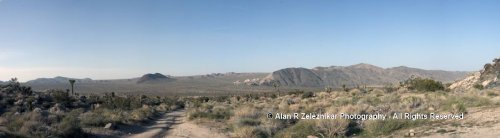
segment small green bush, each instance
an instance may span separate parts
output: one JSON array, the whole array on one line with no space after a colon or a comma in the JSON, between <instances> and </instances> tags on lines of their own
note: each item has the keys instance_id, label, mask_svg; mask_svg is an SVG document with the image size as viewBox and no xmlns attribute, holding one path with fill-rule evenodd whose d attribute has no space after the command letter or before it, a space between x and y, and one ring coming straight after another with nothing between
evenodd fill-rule
<instances>
[{"instance_id":1,"label":"small green bush","mask_svg":"<svg viewBox=\"0 0 500 138\"><path fill-rule=\"evenodd\" d=\"M476 107L490 105L491 103L490 99L484 97L474 96L451 96L441 103L442 107L444 110L457 113L458 112L466 112L466 108L471 107Z\"/></svg>"},{"instance_id":2,"label":"small green bush","mask_svg":"<svg viewBox=\"0 0 500 138\"><path fill-rule=\"evenodd\" d=\"M315 122L308 120L303 120L305 121L300 121L294 125L280 132L276 135L274 137L278 138L287 137L300 138L304 138L308 136L316 136L320 137L320 133L315 127Z\"/></svg>"},{"instance_id":3,"label":"small green bush","mask_svg":"<svg viewBox=\"0 0 500 138\"><path fill-rule=\"evenodd\" d=\"M490 91L488 93L487 91L487 96L494 97L498 96L498 93L497 93Z\"/></svg>"},{"instance_id":4,"label":"small green bush","mask_svg":"<svg viewBox=\"0 0 500 138\"><path fill-rule=\"evenodd\" d=\"M365 124L363 128L365 135L371 137L389 134L397 130L399 130L405 128L416 126L424 123L425 120L414 120L416 121L410 120L388 119L389 120L381 120L369 121L365 122Z\"/></svg>"},{"instance_id":5,"label":"small green bush","mask_svg":"<svg viewBox=\"0 0 500 138\"><path fill-rule=\"evenodd\" d=\"M104 120L105 118L101 115L103 114L99 114L91 112L88 112L80 115L81 121L80 123L84 126L95 126L99 127L104 125L105 124Z\"/></svg>"},{"instance_id":6,"label":"small green bush","mask_svg":"<svg viewBox=\"0 0 500 138\"><path fill-rule=\"evenodd\" d=\"M483 90L484 88L484 86L480 84L474 84L473 87L479 90Z\"/></svg>"},{"instance_id":7,"label":"small green bush","mask_svg":"<svg viewBox=\"0 0 500 138\"><path fill-rule=\"evenodd\" d=\"M389 84L385 85L383 89L384 89L385 92L390 93L395 91L399 88L394 87L392 84Z\"/></svg>"},{"instance_id":8,"label":"small green bush","mask_svg":"<svg viewBox=\"0 0 500 138\"><path fill-rule=\"evenodd\" d=\"M296 89L293 91L288 92L289 95L300 95L304 93L304 91L302 90Z\"/></svg>"},{"instance_id":9,"label":"small green bush","mask_svg":"<svg viewBox=\"0 0 500 138\"><path fill-rule=\"evenodd\" d=\"M231 112L226 107L225 109L219 108L215 108L217 109L212 109L207 111L195 110L190 112L189 115L188 119L192 120L198 118L216 119L220 119L225 120L229 119L231 116Z\"/></svg>"},{"instance_id":10,"label":"small green bush","mask_svg":"<svg viewBox=\"0 0 500 138\"><path fill-rule=\"evenodd\" d=\"M302 99L313 97L314 97L314 93L312 92L306 92L302 94Z\"/></svg>"},{"instance_id":11,"label":"small green bush","mask_svg":"<svg viewBox=\"0 0 500 138\"><path fill-rule=\"evenodd\" d=\"M424 91L432 91L445 90L445 88L442 82L426 78L424 79L419 77L413 78L413 77L409 79L403 82L402 81L402 85L407 87L407 88L411 90Z\"/></svg>"},{"instance_id":12,"label":"small green bush","mask_svg":"<svg viewBox=\"0 0 500 138\"><path fill-rule=\"evenodd\" d=\"M77 138L81 138L86 137L85 134L79 125L78 126L79 122L78 118L72 115L67 115L67 116L63 118L63 119L57 127L58 133L58 137L66 137Z\"/></svg>"},{"instance_id":13,"label":"small green bush","mask_svg":"<svg viewBox=\"0 0 500 138\"><path fill-rule=\"evenodd\" d=\"M250 118L242 118L239 120L239 124L243 126L257 126L261 124L261 122L259 120Z\"/></svg>"}]
</instances>

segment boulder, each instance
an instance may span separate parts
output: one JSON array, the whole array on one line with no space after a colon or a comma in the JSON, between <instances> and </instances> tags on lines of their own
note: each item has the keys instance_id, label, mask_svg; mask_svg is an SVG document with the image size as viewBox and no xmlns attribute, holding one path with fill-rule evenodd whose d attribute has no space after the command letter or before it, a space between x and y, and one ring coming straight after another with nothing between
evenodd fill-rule
<instances>
[{"instance_id":1,"label":"boulder","mask_svg":"<svg viewBox=\"0 0 500 138\"><path fill-rule=\"evenodd\" d=\"M33 112L37 112L38 113L42 112L42 109L37 107L38 108L33 109Z\"/></svg>"},{"instance_id":2,"label":"boulder","mask_svg":"<svg viewBox=\"0 0 500 138\"><path fill-rule=\"evenodd\" d=\"M65 112L65 108L58 103L56 104L48 110L50 111L48 112L59 114L60 113L64 113Z\"/></svg>"},{"instance_id":3,"label":"boulder","mask_svg":"<svg viewBox=\"0 0 500 138\"><path fill-rule=\"evenodd\" d=\"M104 128L107 129L114 129L115 125L112 123L107 123Z\"/></svg>"}]
</instances>

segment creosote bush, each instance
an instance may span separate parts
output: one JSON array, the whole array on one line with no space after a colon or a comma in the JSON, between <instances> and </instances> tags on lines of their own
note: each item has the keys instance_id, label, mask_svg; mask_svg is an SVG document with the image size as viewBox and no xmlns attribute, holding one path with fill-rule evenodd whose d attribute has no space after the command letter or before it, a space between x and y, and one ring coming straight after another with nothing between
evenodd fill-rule
<instances>
[{"instance_id":1,"label":"creosote bush","mask_svg":"<svg viewBox=\"0 0 500 138\"><path fill-rule=\"evenodd\" d=\"M401 85L405 86L409 89L411 90L424 91L432 91L445 90L445 88L443 84L441 82L426 78L414 77L411 78L402 82Z\"/></svg>"}]
</instances>

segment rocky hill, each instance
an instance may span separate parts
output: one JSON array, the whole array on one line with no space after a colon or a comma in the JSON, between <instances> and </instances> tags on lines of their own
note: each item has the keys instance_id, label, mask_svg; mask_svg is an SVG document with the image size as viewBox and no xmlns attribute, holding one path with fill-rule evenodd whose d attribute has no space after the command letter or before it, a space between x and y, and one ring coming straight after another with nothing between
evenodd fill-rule
<instances>
[{"instance_id":1,"label":"rocky hill","mask_svg":"<svg viewBox=\"0 0 500 138\"><path fill-rule=\"evenodd\" d=\"M278 80L279 84L286 86L298 86L311 87L324 85L324 80L317 74L312 70L304 68L285 68L287 69L282 69L278 71L273 72L263 79L260 84L264 85L268 85L272 86L274 81L272 80Z\"/></svg>"},{"instance_id":2,"label":"rocky hill","mask_svg":"<svg viewBox=\"0 0 500 138\"><path fill-rule=\"evenodd\" d=\"M372 86L381 86L389 84L396 84L408 78L413 75L420 77L433 79L444 82L452 82L456 80L464 78L468 72L447 71L437 70L426 70L402 66L391 68L383 68L368 64L361 63L356 65L346 66L317 67L312 69L300 68L288 68L279 70L272 73L260 81L260 85L266 85L270 86L274 83L278 83L283 86L317 87L329 86L334 87L339 87L346 84L348 87L367 85Z\"/></svg>"},{"instance_id":3,"label":"rocky hill","mask_svg":"<svg viewBox=\"0 0 500 138\"><path fill-rule=\"evenodd\" d=\"M473 73L463 80L457 81L451 85L450 84L450 89L469 89L474 87L475 85L481 87L486 88L490 88L499 87L500 83L498 79L500 76L500 58L495 58L492 63L489 63L485 64L483 69L477 72Z\"/></svg>"},{"instance_id":4,"label":"rocky hill","mask_svg":"<svg viewBox=\"0 0 500 138\"><path fill-rule=\"evenodd\" d=\"M145 83L160 82L169 81L174 80L174 79L168 76L166 76L162 74L158 73L153 73L155 74L146 74L141 77L137 80L137 83Z\"/></svg>"}]
</instances>

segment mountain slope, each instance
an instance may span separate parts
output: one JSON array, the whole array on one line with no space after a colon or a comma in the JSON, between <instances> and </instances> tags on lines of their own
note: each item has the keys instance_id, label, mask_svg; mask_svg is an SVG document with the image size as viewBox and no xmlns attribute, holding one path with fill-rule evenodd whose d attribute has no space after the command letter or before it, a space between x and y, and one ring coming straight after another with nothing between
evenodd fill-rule
<instances>
[{"instance_id":1,"label":"mountain slope","mask_svg":"<svg viewBox=\"0 0 500 138\"><path fill-rule=\"evenodd\" d=\"M352 87L354 86L371 85L377 85L379 86L389 84L395 84L408 78L413 75L425 78L432 78L444 82L451 82L455 80L460 79L466 76L467 72L459 72L435 70L426 70L401 66L400 67L388 68L386 69L368 64L363 63L344 67L343 66L317 67L312 69L298 68L292 68L282 69L274 72L269 75L260 82L261 85L270 85L274 83L278 83L284 86L293 86L314 87L327 86L338 87L345 85Z\"/></svg>"},{"instance_id":2,"label":"mountain slope","mask_svg":"<svg viewBox=\"0 0 500 138\"><path fill-rule=\"evenodd\" d=\"M278 82L282 85L291 86L315 87L316 86L323 85L323 81L321 77L320 77L314 72L308 69L302 68L287 68L277 71L276 71L267 76L264 80L281 80ZM275 81L264 81L260 84L263 84L272 86L274 82Z\"/></svg>"}]
</instances>

